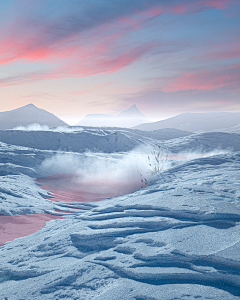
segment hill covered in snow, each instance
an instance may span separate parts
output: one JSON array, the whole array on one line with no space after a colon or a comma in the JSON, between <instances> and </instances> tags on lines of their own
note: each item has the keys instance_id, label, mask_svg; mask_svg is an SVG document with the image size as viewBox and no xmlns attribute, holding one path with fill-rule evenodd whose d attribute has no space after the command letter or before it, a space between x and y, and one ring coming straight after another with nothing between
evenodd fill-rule
<instances>
[{"instance_id":1,"label":"hill covered in snow","mask_svg":"<svg viewBox=\"0 0 240 300\"><path fill-rule=\"evenodd\" d=\"M203 131L209 132L214 131L222 131L239 133L240 119L240 113L220 112L209 112L207 113L185 113L163 120L146 124L142 124L134 127L135 129L144 130L148 131L166 128L173 128L192 132ZM234 127L237 126L237 128Z\"/></svg>"},{"instance_id":2,"label":"hill covered in snow","mask_svg":"<svg viewBox=\"0 0 240 300\"><path fill-rule=\"evenodd\" d=\"M138 130L117 128L100 128L84 127L82 128L73 127L69 128L57 128L53 130L48 129L46 130L39 128L39 130L12 130L0 131L0 141L9 144L16 145L44 150L57 150L79 152L90 151L110 153L113 152L119 152L132 150L138 146L152 144L161 142L162 140L166 140L178 137L184 137L189 135L191 133L173 129L167 129L150 132L146 132Z\"/></svg>"},{"instance_id":3,"label":"hill covered in snow","mask_svg":"<svg viewBox=\"0 0 240 300\"><path fill-rule=\"evenodd\" d=\"M48 112L45 110L39 108L32 104L27 105L10 111L0 112L0 130L11 129L21 126L28 126L28 125L36 123L40 125L46 125L50 127L67 126L69 126L53 114Z\"/></svg>"}]
</instances>

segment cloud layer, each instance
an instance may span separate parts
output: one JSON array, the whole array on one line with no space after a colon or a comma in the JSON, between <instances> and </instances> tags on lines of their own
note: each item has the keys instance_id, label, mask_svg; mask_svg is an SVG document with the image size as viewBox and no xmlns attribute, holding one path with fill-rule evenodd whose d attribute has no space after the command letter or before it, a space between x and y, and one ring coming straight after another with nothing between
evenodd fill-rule
<instances>
[{"instance_id":1,"label":"cloud layer","mask_svg":"<svg viewBox=\"0 0 240 300\"><path fill-rule=\"evenodd\" d=\"M190 91L202 92L202 99L208 92L208 98L214 104L215 99L211 98L211 92L216 91L215 98L220 91L233 93L238 93L240 84L239 70L240 58L239 50L240 6L237 0L172 0L117 0L109 2L102 0L74 1L57 0L12 0L7 3L0 3L1 12L0 19L0 64L3 70L0 74L0 87L8 88L6 95L13 103L19 94L19 86L33 86L30 94L51 94L54 87L48 88L48 82L65 80L59 87L63 92L63 86L69 87L68 92L76 103L80 97L86 106L91 98L91 103L98 102L99 89L95 93L93 86L101 86L102 103L116 103L116 107L126 108L135 102L141 104L141 96L157 92L168 94L180 93ZM67 80L77 78L83 83L80 89ZM94 78L91 84L84 85L88 77ZM24 98L28 97L23 87ZM126 101L131 102L124 107ZM174 101L176 108L178 103ZM36 85L39 89L35 90Z\"/></svg>"}]
</instances>

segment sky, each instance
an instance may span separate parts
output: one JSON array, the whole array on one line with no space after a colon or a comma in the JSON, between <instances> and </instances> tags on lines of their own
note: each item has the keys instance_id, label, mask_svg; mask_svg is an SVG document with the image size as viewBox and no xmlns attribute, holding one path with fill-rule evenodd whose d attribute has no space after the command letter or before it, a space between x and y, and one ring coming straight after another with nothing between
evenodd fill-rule
<instances>
[{"instance_id":1,"label":"sky","mask_svg":"<svg viewBox=\"0 0 240 300\"><path fill-rule=\"evenodd\" d=\"M0 0L0 111L11 110L31 103L56 115L71 125L77 124L86 114L97 113L116 115L134 104L153 122L186 112L206 112L219 111L240 112L240 0L234 0L71 0Z\"/></svg>"}]
</instances>

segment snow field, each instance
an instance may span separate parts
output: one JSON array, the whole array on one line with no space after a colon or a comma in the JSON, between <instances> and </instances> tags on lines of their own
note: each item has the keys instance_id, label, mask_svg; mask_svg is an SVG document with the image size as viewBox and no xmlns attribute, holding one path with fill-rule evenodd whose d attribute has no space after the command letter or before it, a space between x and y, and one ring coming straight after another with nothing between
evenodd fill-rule
<instances>
[{"instance_id":1,"label":"snow field","mask_svg":"<svg viewBox=\"0 0 240 300\"><path fill-rule=\"evenodd\" d=\"M53 202L47 199L48 192L33 182L37 175L47 176L49 172L53 172L55 160L65 154L47 149L43 151L2 144L0 157L11 159L11 169L2 168L1 185L1 204L2 214L18 214L33 213L46 212L59 215L55 210L69 211L71 214L64 213L64 219L47 222L45 227L31 235L13 240L0 247L0 268L1 276L0 293L2 298L15 299L124 299L129 300L184 299L240 299L240 181L239 177L240 159L238 136L228 135L225 140L218 132L210 135L200 134L168 141L169 148L173 153L190 152L199 147L205 153L216 150L220 137L222 151L227 153L171 163L161 174L151 179L151 185L132 193L94 203L73 203ZM108 154L103 154L75 154L74 157L94 156L97 161L108 159L116 163L126 155L122 153ZM76 174L83 165L77 165L75 160L72 166L68 159L66 164L55 164L65 172L67 164L71 169L74 164ZM32 169L32 176L28 172L28 168ZM230 152L229 147L234 151Z\"/></svg>"}]
</instances>

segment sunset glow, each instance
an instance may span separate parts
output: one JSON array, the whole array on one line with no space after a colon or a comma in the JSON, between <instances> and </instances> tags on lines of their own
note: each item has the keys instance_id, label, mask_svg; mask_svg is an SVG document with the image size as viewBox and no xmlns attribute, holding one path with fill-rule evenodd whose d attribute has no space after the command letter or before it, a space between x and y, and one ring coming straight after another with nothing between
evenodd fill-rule
<instances>
[{"instance_id":1,"label":"sunset glow","mask_svg":"<svg viewBox=\"0 0 240 300\"><path fill-rule=\"evenodd\" d=\"M185 112L230 111L240 111L240 39L240 2L235 0L178 0L174 1L158 0L142 0L136 1L118 0L110 3L102 0L78 1L53 0L49 1L10 0L0 2L0 84L1 92L0 111L10 110L31 103L53 113L70 124L75 124L89 113L117 114L135 104L150 120L158 120Z\"/></svg>"}]
</instances>

